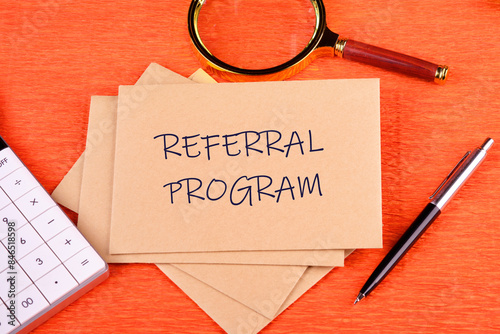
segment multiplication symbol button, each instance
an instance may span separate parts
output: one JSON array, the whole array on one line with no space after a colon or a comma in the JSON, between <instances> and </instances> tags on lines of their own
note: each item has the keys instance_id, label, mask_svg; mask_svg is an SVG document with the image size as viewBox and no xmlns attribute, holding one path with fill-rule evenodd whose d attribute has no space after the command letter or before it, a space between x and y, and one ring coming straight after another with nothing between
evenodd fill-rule
<instances>
[{"instance_id":1,"label":"multiplication symbol button","mask_svg":"<svg viewBox=\"0 0 500 334\"><path fill-rule=\"evenodd\" d=\"M16 205L29 221L33 220L35 218L50 208L56 206L55 202L52 199L42 187L37 187L20 198L15 201Z\"/></svg>"}]
</instances>

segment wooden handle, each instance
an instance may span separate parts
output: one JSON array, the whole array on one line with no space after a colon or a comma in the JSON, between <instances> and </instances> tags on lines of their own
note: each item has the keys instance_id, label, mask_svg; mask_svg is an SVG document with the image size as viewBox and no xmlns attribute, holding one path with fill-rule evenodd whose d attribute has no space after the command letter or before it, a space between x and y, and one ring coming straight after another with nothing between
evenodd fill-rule
<instances>
[{"instance_id":1,"label":"wooden handle","mask_svg":"<svg viewBox=\"0 0 500 334\"><path fill-rule=\"evenodd\" d=\"M446 81L448 71L448 67L438 65L413 57L352 40L344 40L343 57L344 58L364 63L376 66L390 70L421 78L441 84Z\"/></svg>"}]
</instances>

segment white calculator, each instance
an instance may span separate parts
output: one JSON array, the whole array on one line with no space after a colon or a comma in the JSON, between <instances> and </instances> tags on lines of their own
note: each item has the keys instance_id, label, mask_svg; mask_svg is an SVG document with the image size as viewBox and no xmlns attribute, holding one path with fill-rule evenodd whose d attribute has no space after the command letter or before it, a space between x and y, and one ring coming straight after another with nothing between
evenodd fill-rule
<instances>
[{"instance_id":1,"label":"white calculator","mask_svg":"<svg viewBox=\"0 0 500 334\"><path fill-rule=\"evenodd\" d=\"M44 189L0 136L0 312L0 334L9 333L26 333L32 330L107 278L109 274L108 266Z\"/></svg>"}]
</instances>

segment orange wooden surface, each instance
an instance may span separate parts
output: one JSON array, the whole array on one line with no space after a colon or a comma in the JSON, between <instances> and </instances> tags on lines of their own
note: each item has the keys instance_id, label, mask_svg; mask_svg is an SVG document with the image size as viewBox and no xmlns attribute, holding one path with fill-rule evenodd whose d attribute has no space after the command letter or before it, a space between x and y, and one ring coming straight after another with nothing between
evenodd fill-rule
<instances>
[{"instance_id":1,"label":"orange wooden surface","mask_svg":"<svg viewBox=\"0 0 500 334\"><path fill-rule=\"evenodd\" d=\"M267 327L262 333L377 333L491 333L500 331L500 233L500 167L500 145L493 147L485 162L447 209L384 282L368 298L357 305L352 304L359 290L371 272L424 206L426 199L463 154L490 136L500 142L500 1L496 0L387 0L325 0L330 28L344 36L450 66L451 73L446 86L441 86L340 59L318 59L292 80L381 77L381 106L384 249L358 250L347 259L345 268L336 268ZM90 95L115 95L119 84L133 84L150 62L156 62L187 77L199 67L187 34L186 15L190 0L160 1L132 0L127 1L67 0L14 1L0 0L0 133L48 190L52 191L84 150ZM219 333L224 332L154 265L111 265L111 278L38 328L35 333L149 333ZM278 1L270 1L263 12L279 14Z\"/></svg>"}]
</instances>

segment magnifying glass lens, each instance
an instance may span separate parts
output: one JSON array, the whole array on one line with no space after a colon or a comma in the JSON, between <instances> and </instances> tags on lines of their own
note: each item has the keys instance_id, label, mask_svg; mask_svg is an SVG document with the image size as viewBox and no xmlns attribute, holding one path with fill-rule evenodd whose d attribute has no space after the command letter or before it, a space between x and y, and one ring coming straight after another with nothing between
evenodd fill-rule
<instances>
[{"instance_id":1,"label":"magnifying glass lens","mask_svg":"<svg viewBox=\"0 0 500 334\"><path fill-rule=\"evenodd\" d=\"M290 60L297 55L307 46L313 35L315 27L315 12L310 0L289 0L285 1L267 0L207 0L201 9L198 19L198 28L201 40L205 46L215 57L232 66L247 69L264 69L280 65Z\"/></svg>"}]
</instances>

